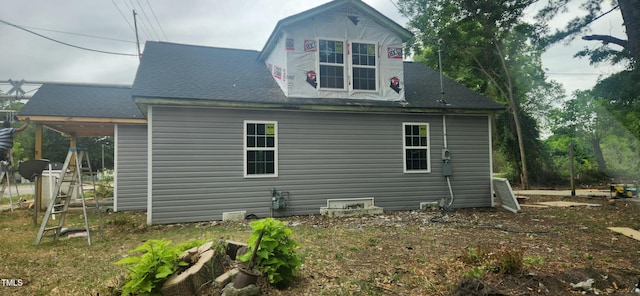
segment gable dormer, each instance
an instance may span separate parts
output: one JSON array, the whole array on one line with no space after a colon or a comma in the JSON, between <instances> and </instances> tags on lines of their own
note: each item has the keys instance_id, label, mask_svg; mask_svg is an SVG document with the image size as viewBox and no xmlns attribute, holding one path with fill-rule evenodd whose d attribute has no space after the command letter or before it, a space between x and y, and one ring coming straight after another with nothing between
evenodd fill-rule
<instances>
[{"instance_id":1,"label":"gable dormer","mask_svg":"<svg viewBox=\"0 0 640 296\"><path fill-rule=\"evenodd\" d=\"M310 10L291 16L279 21L259 56L271 72L272 76L287 97L304 98L334 98L404 101L403 43L411 37L411 33L360 0L336 0Z\"/></svg>"}]
</instances>

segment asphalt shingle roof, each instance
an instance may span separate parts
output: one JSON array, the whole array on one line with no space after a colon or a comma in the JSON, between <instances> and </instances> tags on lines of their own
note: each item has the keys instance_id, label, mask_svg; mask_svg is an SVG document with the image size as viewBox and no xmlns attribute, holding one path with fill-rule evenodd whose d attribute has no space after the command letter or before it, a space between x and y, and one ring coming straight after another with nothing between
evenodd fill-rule
<instances>
[{"instance_id":1,"label":"asphalt shingle roof","mask_svg":"<svg viewBox=\"0 0 640 296\"><path fill-rule=\"evenodd\" d=\"M143 56L132 89L133 98L148 98L182 100L194 100L238 102L272 104L341 106L350 105L362 105L378 107L477 110L491 111L505 109L502 105L498 104L454 81L445 77L443 81L446 104L439 103L441 98L439 73L420 63L404 62L405 98L408 104L404 107L398 102L368 100L312 98L289 98L285 96L274 80L265 64L258 60L259 51L197 46L162 42L147 42Z\"/></svg>"},{"instance_id":2,"label":"asphalt shingle roof","mask_svg":"<svg viewBox=\"0 0 640 296\"><path fill-rule=\"evenodd\" d=\"M47 83L42 85L29 101L25 105L20 112L20 116L47 116L101 118L144 119L143 115L136 104L131 100L131 86L99 85L93 84L51 83Z\"/></svg>"}]
</instances>

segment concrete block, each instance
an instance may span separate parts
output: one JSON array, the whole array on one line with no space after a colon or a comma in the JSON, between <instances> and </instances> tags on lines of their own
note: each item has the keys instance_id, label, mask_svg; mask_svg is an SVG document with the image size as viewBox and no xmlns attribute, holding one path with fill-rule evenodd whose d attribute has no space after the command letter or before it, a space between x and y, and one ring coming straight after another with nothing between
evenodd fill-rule
<instances>
[{"instance_id":1,"label":"concrete block","mask_svg":"<svg viewBox=\"0 0 640 296\"><path fill-rule=\"evenodd\" d=\"M225 221L240 221L244 220L246 215L246 211L236 211L234 212L223 212L223 216L222 220Z\"/></svg>"},{"instance_id":2,"label":"concrete block","mask_svg":"<svg viewBox=\"0 0 640 296\"><path fill-rule=\"evenodd\" d=\"M420 210L438 210L440 206L438 201L433 201L429 202L420 202L419 206L420 208Z\"/></svg>"},{"instance_id":3,"label":"concrete block","mask_svg":"<svg viewBox=\"0 0 640 296\"><path fill-rule=\"evenodd\" d=\"M239 272L237 268L234 268L217 277L214 281L214 285L217 287L223 287L225 286L232 281L234 276Z\"/></svg>"},{"instance_id":4,"label":"concrete block","mask_svg":"<svg viewBox=\"0 0 640 296\"><path fill-rule=\"evenodd\" d=\"M383 214L383 208L374 206L368 208L346 209L338 209L323 207L320 208L320 213L325 216L330 217L346 217L353 216L372 215L376 215Z\"/></svg>"}]
</instances>

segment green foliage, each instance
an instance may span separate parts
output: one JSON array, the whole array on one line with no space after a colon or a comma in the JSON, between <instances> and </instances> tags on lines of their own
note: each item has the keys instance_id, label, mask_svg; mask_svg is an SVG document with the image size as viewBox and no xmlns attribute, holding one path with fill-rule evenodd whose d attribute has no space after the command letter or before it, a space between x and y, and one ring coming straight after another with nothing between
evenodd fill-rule
<instances>
[{"instance_id":1,"label":"green foliage","mask_svg":"<svg viewBox=\"0 0 640 296\"><path fill-rule=\"evenodd\" d=\"M556 110L550 118L550 129L554 134L545 141L556 171L569 179L569 167L568 146L572 142L574 146L574 167L579 183L592 184L606 182L611 178L632 180L640 175L640 163L636 160L640 150L640 121L636 114L640 114L640 100L634 101L634 81L619 78L625 75L614 75L612 79L618 83L601 81L593 90L576 92L574 98L565 102L562 107ZM638 105L638 109L634 111L634 105Z\"/></svg>"},{"instance_id":2,"label":"green foliage","mask_svg":"<svg viewBox=\"0 0 640 296\"><path fill-rule=\"evenodd\" d=\"M269 283L277 287L283 287L291 283L295 276L297 268L301 266L301 260L296 253L296 248L299 244L291 238L292 232L286 225L286 223L272 218L267 218L254 221L250 225L253 230L253 233L248 242L249 251L237 259L245 262L249 262L261 231L264 231L263 235L257 250L256 261L255 263L259 270L266 276Z\"/></svg>"},{"instance_id":3,"label":"green foliage","mask_svg":"<svg viewBox=\"0 0 640 296\"><path fill-rule=\"evenodd\" d=\"M529 257L525 257L523 258L523 262L528 265L540 265L544 264L544 259L539 255L535 255L537 256Z\"/></svg>"},{"instance_id":4,"label":"green foliage","mask_svg":"<svg viewBox=\"0 0 640 296\"><path fill-rule=\"evenodd\" d=\"M149 240L129 252L135 253L141 252L140 256L130 256L116 262L115 264L126 265L129 272L127 276L127 281L123 287L122 295L136 294L137 295L159 295L159 290L167 277L176 272L180 266L186 266L188 263L180 261L179 257L184 251L193 247L201 245L203 241L193 240L178 245L170 246L172 241L161 239L163 240Z\"/></svg>"},{"instance_id":5,"label":"green foliage","mask_svg":"<svg viewBox=\"0 0 640 296\"><path fill-rule=\"evenodd\" d=\"M563 95L561 88L557 83L548 80L542 66L541 57L542 52L535 42L539 32L535 25L527 23L524 12L535 0L479 1L453 0L400 0L398 4L402 12L410 18L409 27L414 33L415 38L410 42L417 61L424 62L437 70L441 61L444 74L470 88L507 107L507 112L501 114L497 124L496 142L507 161L518 165L513 175L522 176L511 180L528 182L546 168L544 150L539 140L538 121L544 121L553 103Z\"/></svg>"},{"instance_id":6,"label":"green foliage","mask_svg":"<svg viewBox=\"0 0 640 296\"><path fill-rule=\"evenodd\" d=\"M112 177L106 177L108 178L104 178L98 182L96 182L96 194L98 198L113 198L114 196L114 189L112 185L111 186Z\"/></svg>"},{"instance_id":7,"label":"green foliage","mask_svg":"<svg viewBox=\"0 0 640 296\"><path fill-rule=\"evenodd\" d=\"M509 274L514 275L523 270L524 266L524 252L520 249L511 249L505 248L497 249L493 249L488 246L483 246L479 247L472 247L466 248L461 257L461 259L464 263L472 266L472 270L467 273L467 276L474 277L479 277L486 271L487 271L499 274Z\"/></svg>"}]
</instances>

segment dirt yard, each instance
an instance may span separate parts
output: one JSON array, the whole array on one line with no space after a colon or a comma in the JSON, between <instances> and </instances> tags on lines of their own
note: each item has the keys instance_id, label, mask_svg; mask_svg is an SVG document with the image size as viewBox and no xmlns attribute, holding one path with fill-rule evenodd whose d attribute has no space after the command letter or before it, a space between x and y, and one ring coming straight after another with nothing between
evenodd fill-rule
<instances>
[{"instance_id":1,"label":"dirt yard","mask_svg":"<svg viewBox=\"0 0 640 296\"><path fill-rule=\"evenodd\" d=\"M296 217L286 219L297 236L305 262L300 271L300 279L287 290L277 290L263 286L263 294L268 295L572 295L634 295L633 290L640 276L640 241L609 231L607 227L616 226L640 229L639 204L628 200L617 200L611 203L601 199L546 197L533 197L524 205L534 205L539 201L568 201L593 204L589 206L559 207L523 207L522 211L516 214L498 209L472 209L456 210L448 213L407 211L391 213L380 216L352 218ZM513 270L495 269L503 262L518 266L514 257L522 263ZM572 287L590 279L594 280L591 288Z\"/></svg>"},{"instance_id":2,"label":"dirt yard","mask_svg":"<svg viewBox=\"0 0 640 296\"><path fill-rule=\"evenodd\" d=\"M640 275L640 241L613 232L606 227L627 227L640 230L640 203L622 199L609 203L606 199L568 198L545 196L532 196L525 204L533 205L541 201L567 201L595 204L570 207L524 207L518 214L495 208L463 209L442 213L438 211L410 211L390 212L383 215L347 218L327 218L320 215L280 218L287 222L300 246L298 251L304 262L297 279L288 289L280 290L269 287L261 281L262 295L631 295ZM92 247L83 238L64 238L56 242L48 241L36 247L33 243L37 230L31 221L31 212L22 208L14 212L0 212L0 233L5 239L0 245L0 279L20 279L21 286L0 286L0 295L111 295L115 276L124 273L124 266L112 264L128 255L129 251L149 239L167 239L177 242L195 239L247 241L250 234L249 222L210 222L146 226L145 215L140 213L115 213L105 217L105 240L96 238ZM83 223L80 215L67 216L70 225ZM591 288L576 288L572 287L588 280L593 280ZM219 295L214 288L202 289L202 295Z\"/></svg>"}]
</instances>

